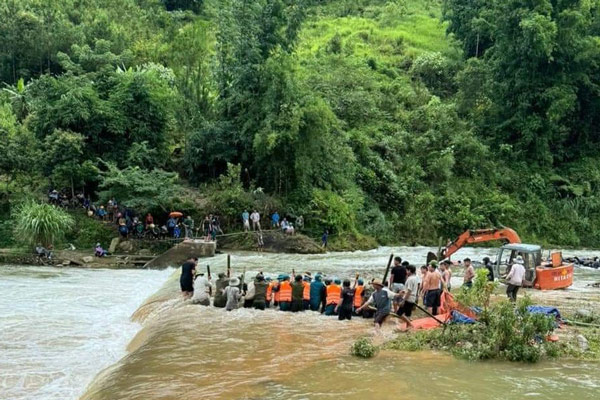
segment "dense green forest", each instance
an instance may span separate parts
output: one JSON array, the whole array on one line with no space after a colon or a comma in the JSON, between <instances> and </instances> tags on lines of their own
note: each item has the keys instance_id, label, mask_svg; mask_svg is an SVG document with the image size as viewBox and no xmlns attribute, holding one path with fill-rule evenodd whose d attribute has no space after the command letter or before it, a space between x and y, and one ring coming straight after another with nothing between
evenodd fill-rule
<instances>
[{"instance_id":1,"label":"dense green forest","mask_svg":"<svg viewBox=\"0 0 600 400\"><path fill-rule=\"evenodd\" d=\"M50 188L89 194L100 203L113 196L141 212L161 213L176 207L199 218L210 211L222 215L224 226L233 230L242 209L255 207L264 213L276 210L291 216L304 215L309 234L316 236L326 227L339 236L372 236L382 243L437 243L438 237L450 238L468 228L505 225L515 228L527 240L560 245L600 247L600 155L597 150L600 140L600 0L61 0L4 0L0 5L0 177L0 232L5 243L11 229L10 210L29 197L43 199Z\"/></svg>"}]
</instances>

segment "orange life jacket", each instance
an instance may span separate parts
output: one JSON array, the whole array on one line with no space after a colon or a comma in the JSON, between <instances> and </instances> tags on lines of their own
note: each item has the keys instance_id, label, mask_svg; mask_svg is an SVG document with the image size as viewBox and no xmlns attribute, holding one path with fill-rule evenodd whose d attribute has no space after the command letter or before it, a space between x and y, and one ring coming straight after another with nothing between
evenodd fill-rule
<instances>
[{"instance_id":1,"label":"orange life jacket","mask_svg":"<svg viewBox=\"0 0 600 400\"><path fill-rule=\"evenodd\" d=\"M303 281L304 290L303 291L303 300L309 301L310 299L310 283Z\"/></svg>"},{"instance_id":2,"label":"orange life jacket","mask_svg":"<svg viewBox=\"0 0 600 400\"><path fill-rule=\"evenodd\" d=\"M274 301L277 302L281 301L280 300L280 291L275 291L274 297ZM277 282L276 281L273 285L273 288L277 288L279 287L279 283Z\"/></svg>"},{"instance_id":3,"label":"orange life jacket","mask_svg":"<svg viewBox=\"0 0 600 400\"><path fill-rule=\"evenodd\" d=\"M336 305L339 304L341 296L341 291L342 291L341 287L335 284L330 284L326 289L326 301L327 305L331 305L332 304Z\"/></svg>"},{"instance_id":4,"label":"orange life jacket","mask_svg":"<svg viewBox=\"0 0 600 400\"><path fill-rule=\"evenodd\" d=\"M274 284L273 282L269 282L268 287L267 285L266 296L266 301L269 302L271 301L272 297L272 291Z\"/></svg>"},{"instance_id":5,"label":"orange life jacket","mask_svg":"<svg viewBox=\"0 0 600 400\"><path fill-rule=\"evenodd\" d=\"M354 307L357 308L361 307L362 305L362 294L364 289L364 285L360 285L355 288L354 301Z\"/></svg>"},{"instance_id":6,"label":"orange life jacket","mask_svg":"<svg viewBox=\"0 0 600 400\"><path fill-rule=\"evenodd\" d=\"M291 302L292 300L292 289L291 285L289 281L282 281L279 286L279 301L282 302Z\"/></svg>"}]
</instances>

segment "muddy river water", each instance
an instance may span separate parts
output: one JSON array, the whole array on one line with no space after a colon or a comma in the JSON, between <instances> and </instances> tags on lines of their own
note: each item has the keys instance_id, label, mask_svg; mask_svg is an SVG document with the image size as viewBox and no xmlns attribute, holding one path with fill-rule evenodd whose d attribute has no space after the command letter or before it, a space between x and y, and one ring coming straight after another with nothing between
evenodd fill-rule
<instances>
[{"instance_id":1,"label":"muddy river water","mask_svg":"<svg viewBox=\"0 0 600 400\"><path fill-rule=\"evenodd\" d=\"M396 398L415 399L430 397L441 399L521 399L527 397L550 399L592 399L600 393L600 364L578 361L544 362L534 365L493 362L465 362L440 353L383 351L373 359L365 361L348 356L349 346L356 338L372 332L370 321L361 319L343 322L311 312L295 314L244 309L231 312L183 303L178 294L178 278L174 269L159 271L133 270L124 271L38 268L34 267L0 267L0 399L254 399ZM414 263L421 264L429 248L381 248L374 251L305 256L272 254L236 253L232 254L232 266L237 273L245 266L249 274L262 270L266 273L320 271L330 276L351 277L357 272L364 276L381 276L391 251ZM587 287L588 283L600 280L600 272L589 269L576 269L574 286L562 292L531 292L540 304L554 304L560 299L565 307L598 307L599 290ZM456 258L470 257L476 259L495 255L495 249L461 249ZM200 269L210 263L213 274L225 269L225 255L219 255L211 259L200 259ZM564 255L587 255L591 253L570 251ZM384 336L391 336L391 323L384 331Z\"/></svg>"}]
</instances>

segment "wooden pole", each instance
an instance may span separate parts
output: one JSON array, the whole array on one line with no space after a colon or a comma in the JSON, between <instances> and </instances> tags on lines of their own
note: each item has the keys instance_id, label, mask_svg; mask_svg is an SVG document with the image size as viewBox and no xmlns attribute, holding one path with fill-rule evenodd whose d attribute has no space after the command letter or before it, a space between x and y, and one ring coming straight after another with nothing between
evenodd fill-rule
<instances>
[{"instance_id":1,"label":"wooden pole","mask_svg":"<svg viewBox=\"0 0 600 400\"><path fill-rule=\"evenodd\" d=\"M227 277L229 278L231 276L230 271L231 271L231 267L230 254L228 254L227 257Z\"/></svg>"},{"instance_id":2,"label":"wooden pole","mask_svg":"<svg viewBox=\"0 0 600 400\"><path fill-rule=\"evenodd\" d=\"M382 282L384 285L386 280L392 261L394 256L393 252L392 254L390 254L390 255L386 270L385 271Z\"/></svg>"}]
</instances>

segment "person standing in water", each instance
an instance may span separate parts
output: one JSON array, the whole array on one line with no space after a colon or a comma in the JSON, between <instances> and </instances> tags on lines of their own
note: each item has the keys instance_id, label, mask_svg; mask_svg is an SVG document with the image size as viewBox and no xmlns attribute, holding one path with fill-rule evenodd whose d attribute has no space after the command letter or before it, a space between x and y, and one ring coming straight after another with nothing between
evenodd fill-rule
<instances>
[{"instance_id":1,"label":"person standing in water","mask_svg":"<svg viewBox=\"0 0 600 400\"><path fill-rule=\"evenodd\" d=\"M292 300L292 287L290 282L290 278L288 275L284 275L282 280L277 290L279 294L279 307L280 311L290 311L291 304Z\"/></svg>"},{"instance_id":2,"label":"person standing in water","mask_svg":"<svg viewBox=\"0 0 600 400\"><path fill-rule=\"evenodd\" d=\"M351 320L354 302L355 290L351 288L351 284L350 280L346 279L343 282L341 295L341 299L340 303L336 307L336 311L338 314L338 320Z\"/></svg>"},{"instance_id":3,"label":"person standing in water","mask_svg":"<svg viewBox=\"0 0 600 400\"><path fill-rule=\"evenodd\" d=\"M303 303L303 299L304 289L303 279L301 275L295 275L295 281L291 284L292 290L292 300L290 310L293 312L304 311Z\"/></svg>"},{"instance_id":4,"label":"person standing in water","mask_svg":"<svg viewBox=\"0 0 600 400\"><path fill-rule=\"evenodd\" d=\"M391 312L391 303L393 295L389 289L385 288L383 282L379 279L374 279L372 284L376 291L371 296L357 311L358 313L371 304L375 304L376 311L374 317L374 324L376 332L379 333L381 327Z\"/></svg>"},{"instance_id":5,"label":"person standing in water","mask_svg":"<svg viewBox=\"0 0 600 400\"><path fill-rule=\"evenodd\" d=\"M194 292L192 298L192 303L201 305L206 306L210 306L210 297L212 294L212 286L210 282L210 277L207 279L204 275L204 273L199 273L196 277L194 283Z\"/></svg>"},{"instance_id":6,"label":"person standing in water","mask_svg":"<svg viewBox=\"0 0 600 400\"><path fill-rule=\"evenodd\" d=\"M326 303L327 305L325 311L325 315L331 316L333 315L337 315L336 311L338 303L340 303L342 290L341 285L341 280L336 278L333 283L327 285L326 290Z\"/></svg>"},{"instance_id":7,"label":"person standing in water","mask_svg":"<svg viewBox=\"0 0 600 400\"><path fill-rule=\"evenodd\" d=\"M255 309L264 310L266 307L266 303L268 283L266 282L264 277L262 273L259 273L256 277L254 283L255 292L253 302L253 306Z\"/></svg>"},{"instance_id":8,"label":"person standing in water","mask_svg":"<svg viewBox=\"0 0 600 400\"><path fill-rule=\"evenodd\" d=\"M303 309L305 310L309 310L310 306L310 295L311 279L310 275L305 275L302 282L303 284Z\"/></svg>"},{"instance_id":9,"label":"person standing in water","mask_svg":"<svg viewBox=\"0 0 600 400\"><path fill-rule=\"evenodd\" d=\"M215 284L216 288L215 293L213 304L214 307L223 308L226 306L227 298L225 294L225 290L229 283L224 273L218 273L218 278Z\"/></svg>"},{"instance_id":10,"label":"person standing in water","mask_svg":"<svg viewBox=\"0 0 600 400\"><path fill-rule=\"evenodd\" d=\"M322 277L320 274L316 274L315 279L310 285L310 309L313 311L320 311L321 307L323 310L325 307L326 292L325 285L322 281Z\"/></svg>"},{"instance_id":11,"label":"person standing in water","mask_svg":"<svg viewBox=\"0 0 600 400\"><path fill-rule=\"evenodd\" d=\"M413 265L409 265L407 268L407 278L405 284L405 288L403 294L403 300L400 305L398 312L398 316L406 323L406 330L414 328L410 319L413 310L415 306L416 301L418 292L418 280L416 274L416 267Z\"/></svg>"},{"instance_id":12,"label":"person standing in water","mask_svg":"<svg viewBox=\"0 0 600 400\"><path fill-rule=\"evenodd\" d=\"M238 308L239 302L242 296L242 294L239 287L240 283L239 279L234 277L229 280L229 286L225 290L225 295L227 299L227 302L225 307L227 311L231 311Z\"/></svg>"},{"instance_id":13,"label":"person standing in water","mask_svg":"<svg viewBox=\"0 0 600 400\"><path fill-rule=\"evenodd\" d=\"M198 258L194 256L184 263L181 268L180 285L184 300L192 297L194 290L194 278L196 265Z\"/></svg>"}]
</instances>

